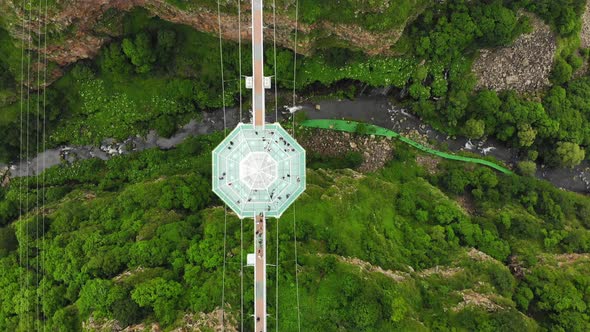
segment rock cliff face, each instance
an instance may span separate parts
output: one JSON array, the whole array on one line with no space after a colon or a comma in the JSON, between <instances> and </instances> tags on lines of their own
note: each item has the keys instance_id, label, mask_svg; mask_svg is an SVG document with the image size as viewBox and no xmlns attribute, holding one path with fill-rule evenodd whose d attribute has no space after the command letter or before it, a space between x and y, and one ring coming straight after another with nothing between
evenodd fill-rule
<instances>
[{"instance_id":1,"label":"rock cliff face","mask_svg":"<svg viewBox=\"0 0 590 332\"><path fill-rule=\"evenodd\" d=\"M65 66L81 59L92 58L109 39L117 35L117 31L104 28L105 14L112 13L111 8L123 12L138 7L144 7L152 14L170 22L187 25L204 32L218 34L218 21L217 12L204 8L184 10L169 4L164 0L63 0L57 2L56 7L50 9L46 23L43 14L40 20L35 17L26 19L24 25L27 32L30 28L34 35L40 24L48 23L50 35L60 35L59 41L50 39L47 51L48 60L61 66ZM277 14L276 23L277 45L288 48L294 49L293 34L296 28L300 32L297 48L298 53L309 54L317 40L329 36L334 36L351 46L372 55L390 53L389 48L400 38L404 27L382 33L370 32L358 26L333 23L324 21L313 24L296 24L295 20L285 14ZM23 16L28 15L20 7L19 0L0 0L0 12L7 17L0 21L16 39L23 39ZM240 33L245 40L249 37L249 2L245 1L242 5L242 27L240 31L237 14L221 14L221 30L223 38L237 41ZM273 17L269 10L265 16L267 26L265 38L272 41L273 25Z\"/></svg>"},{"instance_id":2,"label":"rock cliff face","mask_svg":"<svg viewBox=\"0 0 590 332\"><path fill-rule=\"evenodd\" d=\"M531 14L526 14L530 19L533 29L531 33L520 36L511 46L495 49L483 49L473 65L473 71L478 77L477 88L485 88L499 91L513 89L520 92L530 92L542 89L550 84L549 77L552 67L557 46L556 38L549 26Z\"/></svg>"},{"instance_id":3,"label":"rock cliff face","mask_svg":"<svg viewBox=\"0 0 590 332\"><path fill-rule=\"evenodd\" d=\"M153 15L174 23L187 25L204 32L218 34L218 12L203 6L184 9L171 5L165 0L59 0L49 9L47 19L34 10L32 19L22 8L21 0L0 0L0 25L19 41L29 42L27 34L22 32L31 30L34 39L29 48L36 52L37 33L40 27L47 25L50 38L46 52L48 61L59 65L50 69L49 82L61 77L61 68L80 60L95 57L103 45L121 34L124 13L138 7L145 8ZM478 88L501 90L514 89L520 92L536 91L547 86L556 48L556 38L547 25L531 14L524 14L529 15L534 29L532 33L521 36L509 47L494 49L483 49L473 65L473 71L479 77ZM299 30L297 52L306 55L311 54L316 46L329 38L371 55L393 55L391 49L400 37L405 26L384 32L369 31L357 25L320 21L313 24L297 23L292 17L293 5L287 3L285 7L277 8L276 26L277 46L294 49L294 30ZM221 13L221 34L224 39L237 41L240 34L243 40L249 40L250 28L249 1L242 0L241 30L236 9L234 14ZM273 16L271 10L267 10L265 17L266 27L265 39L271 42L273 35ZM590 29L586 19L582 35L582 43L588 45L590 38L584 38ZM32 71L43 69L43 64L34 63L36 57L32 57ZM29 86L33 88L36 84L29 82ZM590 16L587 10L586 18Z\"/></svg>"},{"instance_id":4,"label":"rock cliff face","mask_svg":"<svg viewBox=\"0 0 590 332\"><path fill-rule=\"evenodd\" d=\"M581 41L581 45L579 45L583 48L589 48L590 46L590 2L587 2L585 11L584 12L582 18L582 24L580 36Z\"/></svg>"}]
</instances>

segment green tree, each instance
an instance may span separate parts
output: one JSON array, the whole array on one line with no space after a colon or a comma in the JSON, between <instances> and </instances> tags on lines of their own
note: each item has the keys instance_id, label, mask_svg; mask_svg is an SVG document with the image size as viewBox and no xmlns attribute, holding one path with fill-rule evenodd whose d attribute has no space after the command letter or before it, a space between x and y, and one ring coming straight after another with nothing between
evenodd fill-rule
<instances>
[{"instance_id":1,"label":"green tree","mask_svg":"<svg viewBox=\"0 0 590 332\"><path fill-rule=\"evenodd\" d=\"M350 151L345 154L344 158L347 169L348 168L354 169L358 167L362 164L364 160L363 156L360 152L356 151Z\"/></svg>"},{"instance_id":2,"label":"green tree","mask_svg":"<svg viewBox=\"0 0 590 332\"><path fill-rule=\"evenodd\" d=\"M581 143L583 139L583 129L584 121L582 116L576 106L572 105L572 100L579 100L573 92L571 96L566 89L560 86L554 86L549 91L544 98L544 106L549 116L554 119L559 128L552 129L545 133L540 133L545 137L549 137L556 138L560 140ZM575 83L572 88L579 92ZM581 104L579 108L585 108Z\"/></svg>"},{"instance_id":3,"label":"green tree","mask_svg":"<svg viewBox=\"0 0 590 332\"><path fill-rule=\"evenodd\" d=\"M424 57L431 53L431 39L428 37L420 37L416 45L416 52L418 56Z\"/></svg>"},{"instance_id":4,"label":"green tree","mask_svg":"<svg viewBox=\"0 0 590 332\"><path fill-rule=\"evenodd\" d=\"M481 5L475 6L473 15L477 22L478 26L482 33L482 37L481 40L486 44L492 46L497 46L509 44L521 31L521 27L519 23L515 12L503 6L501 1L495 1L489 5Z\"/></svg>"},{"instance_id":5,"label":"green tree","mask_svg":"<svg viewBox=\"0 0 590 332\"><path fill-rule=\"evenodd\" d=\"M462 219L461 213L454 207L449 204L442 205L437 205L433 212L435 220L439 223L443 225L447 225L458 221Z\"/></svg>"},{"instance_id":6,"label":"green tree","mask_svg":"<svg viewBox=\"0 0 590 332\"><path fill-rule=\"evenodd\" d=\"M450 191L455 194L459 195L464 193L466 186L470 184L470 180L467 174L463 170L457 169L453 169L448 172L443 180L444 186Z\"/></svg>"},{"instance_id":7,"label":"green tree","mask_svg":"<svg viewBox=\"0 0 590 332\"><path fill-rule=\"evenodd\" d=\"M481 90L475 97L472 104L471 108L473 113L477 114L477 117L484 120L485 126L485 133L488 135L495 133L500 123L499 122L498 115L500 111L500 107L502 106L502 101L494 90Z\"/></svg>"},{"instance_id":8,"label":"green tree","mask_svg":"<svg viewBox=\"0 0 590 332\"><path fill-rule=\"evenodd\" d=\"M473 119L470 119L465 123L464 132L467 137L474 139L478 139L482 137L484 135L485 131L485 124L483 120L479 120L475 119L471 118Z\"/></svg>"},{"instance_id":9,"label":"green tree","mask_svg":"<svg viewBox=\"0 0 590 332\"><path fill-rule=\"evenodd\" d=\"M527 311L529 306L530 301L534 298L534 294L530 288L523 285L518 287L514 295L514 299L519 308L524 311Z\"/></svg>"},{"instance_id":10,"label":"green tree","mask_svg":"<svg viewBox=\"0 0 590 332\"><path fill-rule=\"evenodd\" d=\"M130 297L129 290L129 286L120 284L116 284L110 289L109 298L111 303L110 310L112 313L112 317L118 321L121 325L126 326L140 321L142 312L141 308Z\"/></svg>"},{"instance_id":11,"label":"green tree","mask_svg":"<svg viewBox=\"0 0 590 332\"><path fill-rule=\"evenodd\" d=\"M572 67L573 72L575 72L582 67L584 63L584 59L576 54L577 53L575 53L568 56L567 61Z\"/></svg>"},{"instance_id":12,"label":"green tree","mask_svg":"<svg viewBox=\"0 0 590 332\"><path fill-rule=\"evenodd\" d=\"M159 30L157 33L157 44L159 49L170 50L176 45L176 34L173 30L169 30L165 29L163 30Z\"/></svg>"},{"instance_id":13,"label":"green tree","mask_svg":"<svg viewBox=\"0 0 590 332\"><path fill-rule=\"evenodd\" d=\"M446 81L442 75L436 75L432 83L431 82L432 95L436 97L444 97L446 94L448 90L448 82Z\"/></svg>"},{"instance_id":14,"label":"green tree","mask_svg":"<svg viewBox=\"0 0 590 332\"><path fill-rule=\"evenodd\" d=\"M282 78L281 80L274 82L285 88L292 87L292 83L287 82L290 80L293 81L293 55L291 51L277 48L276 61L276 66L277 76ZM268 66L268 71L274 74L274 68L275 63L274 54L274 47L267 47L265 53L265 59ZM347 59L343 60L342 66L351 61L350 57L344 57Z\"/></svg>"},{"instance_id":15,"label":"green tree","mask_svg":"<svg viewBox=\"0 0 590 332\"><path fill-rule=\"evenodd\" d=\"M583 149L577 144L569 142L558 142L556 152L559 162L561 166L570 167L574 167L580 164L585 158L585 150Z\"/></svg>"},{"instance_id":16,"label":"green tree","mask_svg":"<svg viewBox=\"0 0 590 332\"><path fill-rule=\"evenodd\" d=\"M533 129L531 125L527 123L525 123L518 126L518 133L519 145L522 147L530 147L534 142L536 138L537 132L537 131Z\"/></svg>"},{"instance_id":17,"label":"green tree","mask_svg":"<svg viewBox=\"0 0 590 332\"><path fill-rule=\"evenodd\" d=\"M409 91L410 96L415 99L418 100L424 100L429 98L430 96L430 87L425 86L423 85L419 82L415 82L410 86Z\"/></svg>"},{"instance_id":18,"label":"green tree","mask_svg":"<svg viewBox=\"0 0 590 332\"><path fill-rule=\"evenodd\" d=\"M163 114L156 118L154 125L154 128L160 136L169 138L175 133L177 128L175 120L175 117L167 114Z\"/></svg>"},{"instance_id":19,"label":"green tree","mask_svg":"<svg viewBox=\"0 0 590 332\"><path fill-rule=\"evenodd\" d=\"M511 273L509 269L503 266L493 265L488 270L493 284L501 295L509 297L513 294L515 286L515 280Z\"/></svg>"},{"instance_id":20,"label":"green tree","mask_svg":"<svg viewBox=\"0 0 590 332\"><path fill-rule=\"evenodd\" d=\"M416 82L422 82L427 78L428 74L428 68L425 66L418 66L415 70L412 76L412 79Z\"/></svg>"},{"instance_id":21,"label":"green tree","mask_svg":"<svg viewBox=\"0 0 590 332\"><path fill-rule=\"evenodd\" d=\"M64 308L57 311L53 316L48 325L49 325L51 331L62 332L74 332L81 331L81 322L79 317L77 308L74 306L69 306Z\"/></svg>"},{"instance_id":22,"label":"green tree","mask_svg":"<svg viewBox=\"0 0 590 332\"><path fill-rule=\"evenodd\" d=\"M494 114L498 112L502 104L502 100L498 96L497 92L493 90L481 90L477 95L475 99L475 104L477 111L484 115L489 114Z\"/></svg>"},{"instance_id":23,"label":"green tree","mask_svg":"<svg viewBox=\"0 0 590 332\"><path fill-rule=\"evenodd\" d=\"M123 79L132 72L132 66L123 52L122 48L120 43L114 42L109 45L102 53L99 59L100 66L102 72L111 76L117 79Z\"/></svg>"},{"instance_id":24,"label":"green tree","mask_svg":"<svg viewBox=\"0 0 590 332\"><path fill-rule=\"evenodd\" d=\"M156 57L151 44L150 36L145 33L141 33L136 36L134 40L127 38L123 39L122 48L124 52L131 61L132 64L135 65L137 73L146 73L150 71L156 59Z\"/></svg>"},{"instance_id":25,"label":"green tree","mask_svg":"<svg viewBox=\"0 0 590 332\"><path fill-rule=\"evenodd\" d=\"M374 325L381 316L381 312L379 304L366 295L362 293L356 295L350 305L352 310L351 315L355 326L361 329L364 329Z\"/></svg>"},{"instance_id":26,"label":"green tree","mask_svg":"<svg viewBox=\"0 0 590 332\"><path fill-rule=\"evenodd\" d=\"M182 285L174 281L158 277L137 285L131 293L132 299L141 307L148 307L152 308L158 320L159 321L166 325L173 323L177 315L177 310L180 304L179 300L184 291Z\"/></svg>"},{"instance_id":27,"label":"green tree","mask_svg":"<svg viewBox=\"0 0 590 332\"><path fill-rule=\"evenodd\" d=\"M14 250L18 247L18 243L14 229L11 227L0 228L0 257L6 256L10 252Z\"/></svg>"},{"instance_id":28,"label":"green tree","mask_svg":"<svg viewBox=\"0 0 590 332\"><path fill-rule=\"evenodd\" d=\"M537 167L536 163L533 161L523 161L518 163L518 173L524 176L529 176L531 177L535 175Z\"/></svg>"},{"instance_id":29,"label":"green tree","mask_svg":"<svg viewBox=\"0 0 590 332\"><path fill-rule=\"evenodd\" d=\"M88 317L92 314L98 318L110 316L110 308L111 302L109 298L109 294L110 290L113 286L113 282L109 280L97 279L91 279L82 288L79 295L79 299L77 305L80 311L80 315L84 318Z\"/></svg>"},{"instance_id":30,"label":"green tree","mask_svg":"<svg viewBox=\"0 0 590 332\"><path fill-rule=\"evenodd\" d=\"M567 82L572 78L573 70L570 64L562 58L558 58L555 63L551 76L553 82L559 85L563 84Z\"/></svg>"},{"instance_id":31,"label":"green tree","mask_svg":"<svg viewBox=\"0 0 590 332\"><path fill-rule=\"evenodd\" d=\"M157 31L157 55L159 63L163 63L168 62L172 55L171 52L177 44L176 32L172 30L165 29Z\"/></svg>"},{"instance_id":32,"label":"green tree","mask_svg":"<svg viewBox=\"0 0 590 332\"><path fill-rule=\"evenodd\" d=\"M65 298L66 288L64 285L58 285L45 276L40 283L39 287L37 289L37 293L41 300L41 302L43 313L46 317L51 317L60 309L67 305L67 299Z\"/></svg>"}]
</instances>

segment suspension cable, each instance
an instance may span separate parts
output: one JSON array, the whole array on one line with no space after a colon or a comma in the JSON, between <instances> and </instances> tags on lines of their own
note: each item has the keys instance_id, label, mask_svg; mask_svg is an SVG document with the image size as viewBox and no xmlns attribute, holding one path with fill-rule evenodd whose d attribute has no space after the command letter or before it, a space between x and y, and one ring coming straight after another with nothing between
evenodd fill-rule
<instances>
[{"instance_id":1,"label":"suspension cable","mask_svg":"<svg viewBox=\"0 0 590 332\"><path fill-rule=\"evenodd\" d=\"M48 20L48 0L45 0L44 25L44 55L43 66L44 70L43 79L43 117L42 140L42 151L46 151L46 126L47 88L47 70L48 66L47 53ZM43 171L42 180L43 191L42 196L42 204L43 208L42 215L42 252L41 250L42 268L40 271L43 271L45 266L46 254L45 228L46 216L44 211L46 200L46 176L45 171ZM42 287L42 298L45 298L45 287ZM43 165L42 169L45 170L46 166L46 161L43 157ZM46 331L46 324L43 324L43 331Z\"/></svg>"},{"instance_id":2,"label":"suspension cable","mask_svg":"<svg viewBox=\"0 0 590 332\"><path fill-rule=\"evenodd\" d=\"M241 0L237 0L238 20L238 60L239 74L238 78L239 96L239 118L238 122L242 123L243 119L243 101L242 78L242 38L241 33L242 29L241 24ZM243 235L243 218L240 218L240 327L240 331L244 331L244 270Z\"/></svg>"},{"instance_id":3,"label":"suspension cable","mask_svg":"<svg viewBox=\"0 0 590 332\"><path fill-rule=\"evenodd\" d=\"M295 262L295 268L296 290L297 313L298 331L301 331L301 322L300 307L299 284L298 271L298 267L297 238L296 231L297 233L296 213L295 202L293 205L293 224L294 240Z\"/></svg>"},{"instance_id":4,"label":"suspension cable","mask_svg":"<svg viewBox=\"0 0 590 332\"><path fill-rule=\"evenodd\" d=\"M39 0L38 19L38 29L37 34L38 34L37 57L37 88L36 111L36 135L35 154L39 153L41 126L40 120L41 110L41 91L40 93L41 85L41 71L39 66L41 65L41 20L42 0ZM37 249L37 253L35 259L36 269L35 278L36 284L35 282L36 288L40 286L39 280L40 270L40 264L39 260L40 256L39 235L39 213L43 214L39 204L40 200L39 191L40 187L39 178L40 180L39 171L39 158L36 158L35 168L36 192L36 203L35 224L35 240ZM41 323L40 316L40 298L38 292L36 292L35 311L36 309L36 321L37 329L39 332Z\"/></svg>"},{"instance_id":5,"label":"suspension cable","mask_svg":"<svg viewBox=\"0 0 590 332\"><path fill-rule=\"evenodd\" d=\"M296 292L297 314L298 331L301 331L300 299L299 292L298 264L297 240L296 211L296 201L293 204L293 222L294 244L295 266ZM295 2L295 27L294 50L293 80L293 100L292 107L294 108L296 105L296 80L297 58L298 34L298 25L299 5L299 1L297 0ZM292 134L294 140L295 138L295 113L293 113L292 118Z\"/></svg>"},{"instance_id":6,"label":"suspension cable","mask_svg":"<svg viewBox=\"0 0 590 332\"><path fill-rule=\"evenodd\" d=\"M227 231L227 205L225 205L224 208L224 226L223 249L223 261L222 284L222 301L221 305L222 311L222 331L225 331L225 285L226 263L226 253Z\"/></svg>"},{"instance_id":7,"label":"suspension cable","mask_svg":"<svg viewBox=\"0 0 590 332\"><path fill-rule=\"evenodd\" d=\"M227 136L226 110L225 95L224 67L223 58L223 52L221 22L221 15L220 0L218 0L217 3L218 27L219 33L219 45L220 63L222 96L223 116L224 132L224 136ZM223 257L222 280L222 297L221 301L222 319L222 331L225 331L225 283L226 265L227 225L227 204L224 204L224 226L223 249Z\"/></svg>"},{"instance_id":8,"label":"suspension cable","mask_svg":"<svg viewBox=\"0 0 590 332\"><path fill-rule=\"evenodd\" d=\"M218 0L217 3L218 24L219 38L219 47L220 61L221 77L222 103L223 107L224 129L224 135L227 136L226 121L226 114L225 91L224 69L223 56L223 52L221 22L221 17L220 0Z\"/></svg>"},{"instance_id":9,"label":"suspension cable","mask_svg":"<svg viewBox=\"0 0 590 332\"><path fill-rule=\"evenodd\" d=\"M29 168L30 161L29 157L30 153L30 115L31 107L30 103L31 95L30 87L31 79L31 61L32 39L32 32L33 12L32 8L29 8L29 14L28 45L29 55L27 58L27 100L26 131L27 135L26 140L26 184L25 186L28 193L30 182L30 166ZM28 234L30 234L29 229L29 222L26 222L25 226L26 232L24 237L25 239L26 260L25 277L25 295L26 299L25 305L27 306L26 310L29 310L30 305L26 290L28 287L27 275L29 270L30 262ZM30 205L29 196L27 193L26 198L26 208L27 214L30 210ZM31 5L30 0L28 5Z\"/></svg>"},{"instance_id":10,"label":"suspension cable","mask_svg":"<svg viewBox=\"0 0 590 332\"><path fill-rule=\"evenodd\" d=\"M279 223L280 219L278 217L276 220L276 239L275 243L276 249L275 274L275 330L279 332ZM276 29L276 0L273 0L273 39L274 61L274 98L275 118L275 122L278 122L278 102L277 59Z\"/></svg>"},{"instance_id":11,"label":"suspension cable","mask_svg":"<svg viewBox=\"0 0 590 332\"><path fill-rule=\"evenodd\" d=\"M238 47L239 69L239 121L237 122L242 122L242 112L243 108L242 101L242 43L241 30L242 32L241 25L241 0L238 0L238 41L239 47Z\"/></svg>"},{"instance_id":12,"label":"suspension cable","mask_svg":"<svg viewBox=\"0 0 590 332\"><path fill-rule=\"evenodd\" d=\"M294 50L294 56L293 77L293 105L291 106L295 107L296 103L296 75L297 59L298 37L298 25L299 5L299 1L297 0L295 2L296 7L295 10L296 10L295 27Z\"/></svg>"},{"instance_id":13,"label":"suspension cable","mask_svg":"<svg viewBox=\"0 0 590 332\"><path fill-rule=\"evenodd\" d=\"M22 14L23 18L22 23L22 32L21 55L21 68L19 80L20 80L20 129L19 133L20 137L18 164L21 166L23 165L24 141L25 139L23 135L24 131L24 78L25 74L24 69L25 62L24 61L25 54L26 22L26 18L25 1L22 2ZM19 281L21 294L19 294L19 298L27 294L24 291L26 277L23 272L24 258L24 253L19 242L19 263L20 267L19 272ZM24 200L22 196L23 196L25 190L24 183L21 179L19 182L19 221L22 220ZM19 311L23 312L22 307L24 300L22 297L19 301Z\"/></svg>"},{"instance_id":14,"label":"suspension cable","mask_svg":"<svg viewBox=\"0 0 590 332\"><path fill-rule=\"evenodd\" d=\"M277 71L277 56L276 33L276 0L273 0L273 35L274 57L274 87L275 101L274 99L275 105L275 122L278 122L278 100Z\"/></svg>"}]
</instances>

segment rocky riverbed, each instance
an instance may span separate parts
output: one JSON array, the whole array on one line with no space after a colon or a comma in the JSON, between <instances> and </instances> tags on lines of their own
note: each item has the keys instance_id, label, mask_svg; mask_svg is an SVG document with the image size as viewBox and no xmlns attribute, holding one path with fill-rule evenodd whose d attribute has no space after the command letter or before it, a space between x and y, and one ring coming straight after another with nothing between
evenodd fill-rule
<instances>
[{"instance_id":1,"label":"rocky riverbed","mask_svg":"<svg viewBox=\"0 0 590 332\"><path fill-rule=\"evenodd\" d=\"M61 164L83 159L96 158L106 160L114 156L153 148L170 149L184 141L187 137L192 136L210 133L224 129L224 119L222 111L216 112L204 113L201 121L192 120L187 124L180 128L178 132L169 138L161 137L154 131L150 131L146 137L137 136L131 137L121 142L110 139L104 140L100 146L65 146L53 149L49 149L33 158L29 160L9 165L0 165L0 170L8 171L10 177L18 177L38 174L47 168ZM228 109L226 113L226 128L234 128L238 122L239 114L238 109Z\"/></svg>"},{"instance_id":2,"label":"rocky riverbed","mask_svg":"<svg viewBox=\"0 0 590 332\"><path fill-rule=\"evenodd\" d=\"M424 123L418 118L392 103L386 97L372 96L359 98L355 100L326 100L316 104L306 103L297 108L299 112L305 112L310 119L347 119L367 122L396 131L403 135L427 144L431 142L439 146L445 145L452 152L467 151L484 156L489 154L511 166L515 165L519 160L517 151L509 148L492 139L484 140L468 140L464 138L453 138L439 132ZM106 139L101 146L65 146L60 148L47 150L30 160L10 165L0 165L0 179L6 183L8 178L39 174L42 170L60 164L82 159L94 158L107 159L113 156L152 148L169 149L174 147L190 136L205 134L224 129L224 114L220 111L204 113L201 121L192 120L170 138L159 137L153 130L145 137L131 137L122 142ZM548 181L561 188L582 193L590 193L590 163L586 161L573 169L551 169L539 164L537 177ZM233 128L239 121L239 109L228 108L225 115L226 128ZM268 112L267 122L274 122L275 118L274 112ZM286 108L279 116L285 119L290 113ZM245 113L243 121L247 121L249 114Z\"/></svg>"},{"instance_id":3,"label":"rocky riverbed","mask_svg":"<svg viewBox=\"0 0 590 332\"><path fill-rule=\"evenodd\" d=\"M480 140L469 140L465 138L452 138L423 123L420 119L401 108L393 104L386 97L367 97L354 100L333 101L333 100L321 102L316 105L304 105L303 109L310 119L347 119L367 122L390 129L422 143L431 141L440 146L446 146L451 152L467 151L484 156L492 156L513 167L519 162L518 151L507 147L494 139ZM585 161L580 165L571 169L567 168L555 169L549 168L544 165L538 165L537 177L546 180L563 189L584 193L590 193L590 162Z\"/></svg>"}]
</instances>

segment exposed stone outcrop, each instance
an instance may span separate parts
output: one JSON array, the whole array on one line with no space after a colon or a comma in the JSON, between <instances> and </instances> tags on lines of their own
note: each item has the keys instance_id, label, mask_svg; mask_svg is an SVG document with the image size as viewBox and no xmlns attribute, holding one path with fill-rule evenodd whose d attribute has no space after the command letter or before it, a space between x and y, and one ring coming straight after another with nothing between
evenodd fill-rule
<instances>
[{"instance_id":1,"label":"exposed stone outcrop","mask_svg":"<svg viewBox=\"0 0 590 332\"><path fill-rule=\"evenodd\" d=\"M557 48L556 38L549 26L533 15L527 13L533 28L533 32L519 36L511 46L495 49L482 49L479 56L473 64L473 70L478 78L477 88L485 88L499 91L513 89L520 92L533 92L544 88L550 84L549 77L554 60L555 52Z\"/></svg>"},{"instance_id":2,"label":"exposed stone outcrop","mask_svg":"<svg viewBox=\"0 0 590 332\"><path fill-rule=\"evenodd\" d=\"M315 130L313 134L298 138L301 144L309 153L317 153L324 156L337 157L343 157L349 152L357 152L362 154L363 161L358 168L359 172L370 172L375 171L383 167L393 157L393 147L389 139L372 136L358 136L353 134L340 132L335 132L323 130Z\"/></svg>"},{"instance_id":3,"label":"exposed stone outcrop","mask_svg":"<svg viewBox=\"0 0 590 332\"><path fill-rule=\"evenodd\" d=\"M442 267L437 265L437 266L427 269L418 272L418 275L423 278L428 277L434 275L439 275L440 277L447 278L451 278L464 271L464 269L460 267L448 267L442 266Z\"/></svg>"},{"instance_id":4,"label":"exposed stone outcrop","mask_svg":"<svg viewBox=\"0 0 590 332\"><path fill-rule=\"evenodd\" d=\"M223 332L221 331L230 332L237 332L239 329L237 318L229 311L223 312L219 307L217 309L210 313L186 314L182 320L182 326L171 331L176 332L193 332L208 331Z\"/></svg>"},{"instance_id":5,"label":"exposed stone outcrop","mask_svg":"<svg viewBox=\"0 0 590 332\"><path fill-rule=\"evenodd\" d=\"M398 282L402 282L410 278L410 274L404 271L386 270L379 266L372 265L371 263L367 262L355 257L348 257L333 255L335 257L340 261L347 264L358 266L361 272L380 273ZM318 253L316 254L320 257L328 256L328 254Z\"/></svg>"},{"instance_id":6,"label":"exposed stone outcrop","mask_svg":"<svg viewBox=\"0 0 590 332\"><path fill-rule=\"evenodd\" d=\"M0 187L6 187L10 184L9 169L7 166L0 166Z\"/></svg>"},{"instance_id":7,"label":"exposed stone outcrop","mask_svg":"<svg viewBox=\"0 0 590 332\"><path fill-rule=\"evenodd\" d=\"M100 24L106 13L112 14L109 9L125 12L137 7L144 7L152 14L170 22L187 25L204 32L218 33L218 19L217 12L204 8L182 10L162 0L67 0L58 3L59 8L51 8L46 22L44 17L25 20L25 31L31 30L34 34L38 29L40 24L48 26L50 34L64 36L58 41L50 41L47 51L49 61L65 66L79 60L94 57L102 46L112 37L121 33L116 29L106 28ZM297 47L298 53L309 54L317 40L330 36L335 36L353 47L364 51L368 54L387 54L403 32L404 26L384 32L372 32L355 25L340 24L324 21L312 24L296 23L294 19L284 14L277 14L276 23L277 45L293 49L293 31L297 28L300 34ZM245 1L242 5L242 27L240 31L237 14L221 14L221 30L223 38L237 41L240 32L244 39L249 38L249 2ZM5 26L16 39L28 38L22 31L24 13L14 0L0 0L0 8L9 23ZM272 40L272 12L268 11L265 16L267 27L265 35L268 40ZM282 8L283 13L294 9ZM36 45L30 45L34 49Z\"/></svg>"},{"instance_id":8,"label":"exposed stone outcrop","mask_svg":"<svg viewBox=\"0 0 590 332\"><path fill-rule=\"evenodd\" d=\"M494 261L496 260L492 257L481 251L474 248L471 248L469 252L467 254L469 257L476 261L480 261L484 262L489 261Z\"/></svg>"},{"instance_id":9,"label":"exposed stone outcrop","mask_svg":"<svg viewBox=\"0 0 590 332\"><path fill-rule=\"evenodd\" d=\"M224 312L219 308L209 313L199 312L201 313L188 313L183 316L181 320L177 321L177 327L170 331L177 332L195 332L210 331L219 332L223 331L230 332L238 332L238 322L231 309ZM83 330L88 331L107 332L161 332L163 330L158 322L136 324L128 326L122 326L117 320L97 319L91 316L88 320L82 323ZM224 322L222 325L222 318Z\"/></svg>"},{"instance_id":10,"label":"exposed stone outcrop","mask_svg":"<svg viewBox=\"0 0 590 332\"><path fill-rule=\"evenodd\" d=\"M568 266L575 264L582 263L590 263L590 254L586 253L582 254L574 253L565 253L567 254L546 255L542 255L539 257L539 261L544 264L546 264L550 266L554 266L562 268Z\"/></svg>"},{"instance_id":11,"label":"exposed stone outcrop","mask_svg":"<svg viewBox=\"0 0 590 332\"><path fill-rule=\"evenodd\" d=\"M461 311L467 307L478 307L483 309L489 312L493 312L498 311L503 309L503 307L497 304L495 300L499 296L492 294L485 294L479 293L471 289L467 289L459 292L463 299L457 306L451 309L455 312Z\"/></svg>"},{"instance_id":12,"label":"exposed stone outcrop","mask_svg":"<svg viewBox=\"0 0 590 332\"><path fill-rule=\"evenodd\" d=\"M590 2L587 2L585 10L582 16L582 26L580 35L581 45L579 45L583 48L590 48Z\"/></svg>"}]
</instances>

